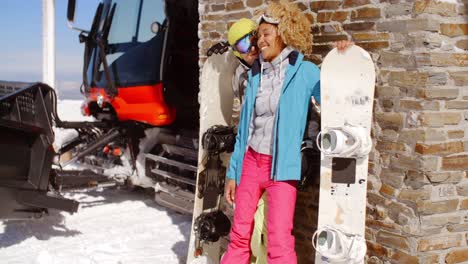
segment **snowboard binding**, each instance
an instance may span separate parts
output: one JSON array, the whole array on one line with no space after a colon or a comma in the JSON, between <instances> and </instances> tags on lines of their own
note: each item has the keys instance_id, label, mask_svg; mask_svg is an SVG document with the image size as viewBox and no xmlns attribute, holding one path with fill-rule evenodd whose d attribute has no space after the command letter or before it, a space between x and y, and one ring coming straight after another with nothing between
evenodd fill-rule
<instances>
[{"instance_id":1,"label":"snowboard binding","mask_svg":"<svg viewBox=\"0 0 468 264\"><path fill-rule=\"evenodd\" d=\"M341 157L346 158L350 157L359 158L368 155L372 148L372 141L370 135L367 134L365 127L346 125L342 127L330 127L323 130L318 134L316 140L317 146L325 156L334 157Z\"/></svg>"},{"instance_id":2,"label":"snowboard binding","mask_svg":"<svg viewBox=\"0 0 468 264\"><path fill-rule=\"evenodd\" d=\"M360 263L363 261L366 254L367 246L364 238L360 235L348 234L339 229L328 226L324 226L324 227L317 229L312 238L312 244L314 248L322 257L335 262L350 263Z\"/></svg>"},{"instance_id":3,"label":"snowboard binding","mask_svg":"<svg viewBox=\"0 0 468 264\"><path fill-rule=\"evenodd\" d=\"M218 198L223 195L223 191L225 182L226 167L222 165L220 154L223 152L231 153L234 149L235 139L235 135L233 127L216 125L208 129L202 136L202 146L207 153L207 159L204 170L199 174L198 187L198 198L206 198L203 204L203 209L208 209L216 206Z\"/></svg>"},{"instance_id":4,"label":"snowboard binding","mask_svg":"<svg viewBox=\"0 0 468 264\"><path fill-rule=\"evenodd\" d=\"M231 228L231 224L228 218L223 212L218 210L213 212L201 214L195 221L194 230L197 236L201 241L214 242L218 241L220 237L227 236Z\"/></svg>"}]
</instances>

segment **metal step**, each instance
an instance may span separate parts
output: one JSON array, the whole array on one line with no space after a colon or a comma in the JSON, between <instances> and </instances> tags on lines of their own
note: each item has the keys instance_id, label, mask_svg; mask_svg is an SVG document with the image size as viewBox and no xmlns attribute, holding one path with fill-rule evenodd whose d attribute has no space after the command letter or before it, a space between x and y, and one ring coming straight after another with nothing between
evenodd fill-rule
<instances>
[{"instance_id":1,"label":"metal step","mask_svg":"<svg viewBox=\"0 0 468 264\"><path fill-rule=\"evenodd\" d=\"M162 144L162 147L167 153L177 155L186 157L191 160L197 161L198 157L198 150L193 149L179 146L176 145Z\"/></svg>"},{"instance_id":2,"label":"metal step","mask_svg":"<svg viewBox=\"0 0 468 264\"><path fill-rule=\"evenodd\" d=\"M18 202L25 205L30 206L41 208L53 208L59 210L68 211L66 212L74 213L78 211L79 202L69 199L63 197L57 194L49 192L42 192L42 193L35 191L31 191L27 190L18 192L17 196Z\"/></svg>"},{"instance_id":3,"label":"metal step","mask_svg":"<svg viewBox=\"0 0 468 264\"><path fill-rule=\"evenodd\" d=\"M194 186L196 185L196 181L191 179L179 176L170 172L165 171L158 169L152 169L151 172L159 175L166 178L181 182Z\"/></svg>"},{"instance_id":4,"label":"metal step","mask_svg":"<svg viewBox=\"0 0 468 264\"><path fill-rule=\"evenodd\" d=\"M184 214L192 214L193 212L195 194L188 191L183 190L177 186L173 186L163 183L157 183L155 187L155 201L162 206L167 207Z\"/></svg>"},{"instance_id":5,"label":"metal step","mask_svg":"<svg viewBox=\"0 0 468 264\"><path fill-rule=\"evenodd\" d=\"M188 170L193 172L197 172L197 167L192 165L169 159L167 158L148 153L147 155L146 153L146 157L158 162L159 162L173 166L177 167L184 170Z\"/></svg>"}]
</instances>

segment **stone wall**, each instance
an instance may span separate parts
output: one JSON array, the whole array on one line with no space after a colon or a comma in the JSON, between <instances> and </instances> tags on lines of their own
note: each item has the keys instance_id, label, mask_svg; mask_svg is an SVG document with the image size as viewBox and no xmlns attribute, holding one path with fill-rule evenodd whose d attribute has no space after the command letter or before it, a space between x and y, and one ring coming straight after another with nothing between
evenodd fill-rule
<instances>
[{"instance_id":1,"label":"stone wall","mask_svg":"<svg viewBox=\"0 0 468 264\"><path fill-rule=\"evenodd\" d=\"M368 242L368 263L460 263L468 260L468 85L468 24L467 20L468 4L467 0L415 0L338 0L334 1L296 1L314 24L311 30L314 36L314 49L312 54L307 54L308 59L318 64L330 48L329 44L333 41L350 38L357 44L370 52L377 67L377 81L372 135L376 146L370 156L366 237ZM206 58L206 50L213 44L226 39L227 30L231 23L242 17L251 17L256 10L266 6L266 0L201 0L199 4L200 19L199 30L200 66ZM298 195L295 220L296 247L300 263L313 263L313 254L310 240L316 225L318 190L317 183Z\"/></svg>"}]
</instances>

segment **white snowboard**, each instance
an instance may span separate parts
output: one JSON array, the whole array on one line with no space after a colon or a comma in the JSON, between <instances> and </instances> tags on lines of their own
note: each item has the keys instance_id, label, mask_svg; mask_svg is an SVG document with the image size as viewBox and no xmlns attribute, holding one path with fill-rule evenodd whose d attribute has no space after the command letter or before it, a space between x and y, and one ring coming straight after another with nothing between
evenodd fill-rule
<instances>
[{"instance_id":1,"label":"white snowboard","mask_svg":"<svg viewBox=\"0 0 468 264\"><path fill-rule=\"evenodd\" d=\"M233 77L235 69L238 63L234 56L229 52L222 54L214 54L205 61L200 78L200 90L199 94L200 112L200 122L198 166L197 176L205 169L204 164L207 155L202 146L202 142L201 138L207 129L215 125L230 125L231 121L232 113L233 94L231 81ZM203 210L203 199L198 199L198 185L199 177L197 177L197 187L193 212L193 218L189 246L187 261L188 264L194 263L217 264L220 260L220 242L206 243L202 245L201 256L196 257L195 254L197 250L196 245L196 238L194 232L194 226L195 220L200 214L213 211L211 209ZM221 154L224 167L228 168L228 164L230 155L226 154ZM220 203L223 196L216 202Z\"/></svg>"},{"instance_id":2,"label":"white snowboard","mask_svg":"<svg viewBox=\"0 0 468 264\"><path fill-rule=\"evenodd\" d=\"M338 53L335 47L325 58L321 68L321 102L322 148L326 147L323 138L327 131L332 128L341 128L346 126L355 127L360 127L363 134L369 139L370 135L375 81L375 70L373 62L369 54L359 46L352 46L343 53ZM318 230L325 228L337 229L348 235L357 235L364 238L365 230L366 199L368 166L368 155L344 158L326 156L322 151L321 158L320 187ZM353 263L350 261L339 261L324 257L317 252L315 263ZM332 238L328 236L326 244L333 246L340 237ZM344 235L345 240L351 238ZM321 237L323 243L325 237ZM363 263L362 260L355 263Z\"/></svg>"}]
</instances>

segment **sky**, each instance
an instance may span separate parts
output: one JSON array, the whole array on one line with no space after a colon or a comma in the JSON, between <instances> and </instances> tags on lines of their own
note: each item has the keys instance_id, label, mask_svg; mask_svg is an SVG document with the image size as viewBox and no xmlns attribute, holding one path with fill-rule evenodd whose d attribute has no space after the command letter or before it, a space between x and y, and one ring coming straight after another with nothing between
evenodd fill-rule
<instances>
[{"instance_id":1,"label":"sky","mask_svg":"<svg viewBox=\"0 0 468 264\"><path fill-rule=\"evenodd\" d=\"M0 80L30 82L42 81L42 0L2 0L0 8L0 29L2 33L0 44ZM82 77L82 58L84 45L79 43L78 38L79 32L68 28L66 18L67 0L55 0L56 26L56 81L60 99L82 99L79 89ZM99 0L78 0L76 14L75 25L80 28L89 29Z\"/></svg>"}]
</instances>

